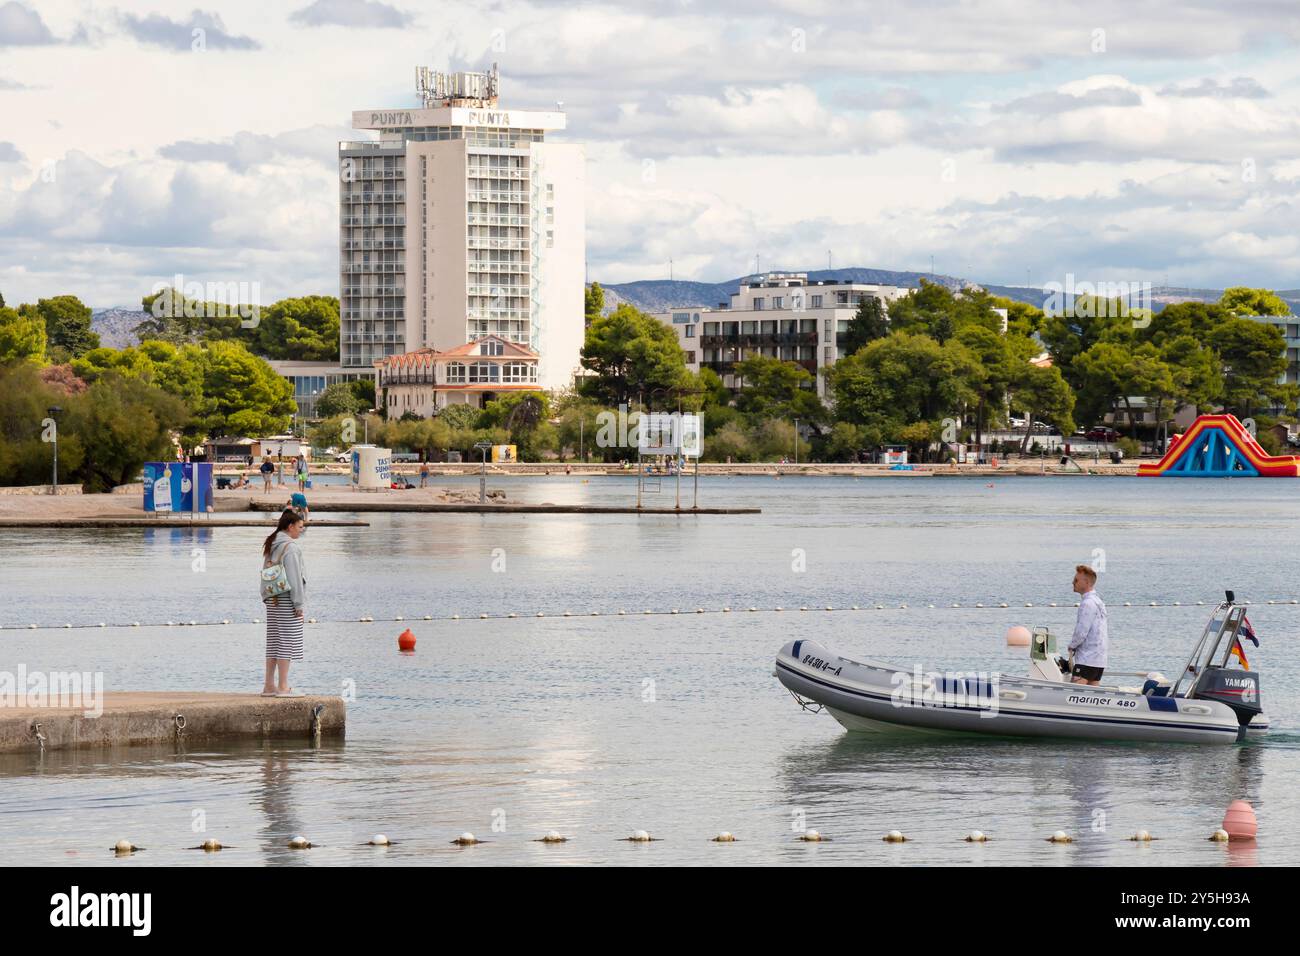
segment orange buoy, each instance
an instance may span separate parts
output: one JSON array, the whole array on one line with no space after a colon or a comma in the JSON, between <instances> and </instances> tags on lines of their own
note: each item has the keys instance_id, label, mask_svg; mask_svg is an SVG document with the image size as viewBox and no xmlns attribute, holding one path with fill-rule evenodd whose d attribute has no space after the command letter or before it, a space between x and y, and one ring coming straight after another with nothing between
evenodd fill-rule
<instances>
[{"instance_id":1,"label":"orange buoy","mask_svg":"<svg viewBox=\"0 0 1300 956\"><path fill-rule=\"evenodd\" d=\"M398 637L398 642L399 650L403 652L414 652L416 644L416 637L409 628L401 633Z\"/></svg>"},{"instance_id":2,"label":"orange buoy","mask_svg":"<svg viewBox=\"0 0 1300 956\"><path fill-rule=\"evenodd\" d=\"M1252 806L1245 800L1235 800L1228 807L1223 820L1222 829L1227 832L1231 841L1254 841L1257 831L1257 821Z\"/></svg>"}]
</instances>

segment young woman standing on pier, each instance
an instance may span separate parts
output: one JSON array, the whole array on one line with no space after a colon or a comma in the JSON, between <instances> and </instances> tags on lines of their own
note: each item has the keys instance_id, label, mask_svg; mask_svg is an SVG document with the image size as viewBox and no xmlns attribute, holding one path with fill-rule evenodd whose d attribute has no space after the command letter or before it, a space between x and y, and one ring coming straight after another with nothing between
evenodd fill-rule
<instances>
[{"instance_id":1,"label":"young woman standing on pier","mask_svg":"<svg viewBox=\"0 0 1300 956\"><path fill-rule=\"evenodd\" d=\"M263 549L262 595L266 608L266 668L262 696L297 697L304 696L289 685L288 676L291 662L303 660L305 599L306 595L305 562L298 540L304 528L304 516L291 509L286 509L281 514L275 531L265 539Z\"/></svg>"}]
</instances>

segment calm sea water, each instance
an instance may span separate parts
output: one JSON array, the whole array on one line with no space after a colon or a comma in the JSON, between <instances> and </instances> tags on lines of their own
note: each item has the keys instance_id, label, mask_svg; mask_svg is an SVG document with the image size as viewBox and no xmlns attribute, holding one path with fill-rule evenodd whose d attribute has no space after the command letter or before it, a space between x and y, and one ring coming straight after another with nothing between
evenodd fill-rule
<instances>
[{"instance_id":1,"label":"calm sea water","mask_svg":"<svg viewBox=\"0 0 1300 956\"><path fill-rule=\"evenodd\" d=\"M305 537L310 594L307 660L294 668L294 685L313 693L354 693L345 742L156 748L0 756L0 860L14 864L104 863L121 837L149 849L114 865L636 863L783 863L1251 865L1300 863L1300 666L1294 661L1300 606L1259 604L1250 614L1263 646L1252 655L1275 730L1267 741L1228 747L849 735L831 717L803 714L772 676L774 653L790 637L814 637L841 651L925 668L1025 672L1025 650L1006 648L1002 634L1013 623L1071 629L1074 608L1018 605L1068 604L1074 564L1105 560L1099 588L1110 606L1113 670L1178 670L1209 609L1143 606L1219 600L1225 587L1254 602L1298 597L1296 482L1061 478L1044 479L704 479L701 503L758 505L761 516L369 515L370 528L312 528ZM255 587L260 532L226 530L0 531L0 669L102 670L107 690L259 690L264 639ZM629 502L634 479L559 477L491 480L518 501ZM1262 835L1254 848L1206 842L1235 797L1254 803ZM223 620L237 623L210 627L17 630L14 625ZM420 641L414 656L398 654L395 635L410 625ZM210 835L232 848L213 856L183 849ZM814 827L835 841L815 846L794 841L797 827ZM448 843L466 829L491 842L464 850ZM303 853L281 848L297 832L323 846ZM379 831L400 843L384 851L358 845ZM661 839L646 846L619 841L637 828ZM531 841L552 828L571 839L554 847ZM1161 838L1148 846L1124 840L1141 827ZM1069 847L1044 842L1058 828L1076 835ZM881 603L892 610L796 610ZM895 827L914 839L899 846L879 840ZM982 846L961 841L975 827L994 838ZM740 843L709 843L719 830L734 831ZM1007 601L1010 609L944 607ZM671 503L674 484L665 480L658 498Z\"/></svg>"}]
</instances>

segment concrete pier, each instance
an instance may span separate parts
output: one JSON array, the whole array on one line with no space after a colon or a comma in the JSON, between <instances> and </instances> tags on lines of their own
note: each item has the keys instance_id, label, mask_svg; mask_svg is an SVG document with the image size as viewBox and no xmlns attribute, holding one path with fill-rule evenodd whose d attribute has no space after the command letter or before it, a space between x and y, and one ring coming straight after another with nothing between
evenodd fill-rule
<instances>
[{"instance_id":1,"label":"concrete pier","mask_svg":"<svg viewBox=\"0 0 1300 956\"><path fill-rule=\"evenodd\" d=\"M20 698L19 706L0 706L0 753L40 753L43 744L45 750L122 746L132 744L285 738L311 740L318 721L321 736L342 736L345 726L346 706L342 698L323 696L278 698L249 694L189 692L124 692L103 694L101 716L86 716L87 707L25 706Z\"/></svg>"}]
</instances>

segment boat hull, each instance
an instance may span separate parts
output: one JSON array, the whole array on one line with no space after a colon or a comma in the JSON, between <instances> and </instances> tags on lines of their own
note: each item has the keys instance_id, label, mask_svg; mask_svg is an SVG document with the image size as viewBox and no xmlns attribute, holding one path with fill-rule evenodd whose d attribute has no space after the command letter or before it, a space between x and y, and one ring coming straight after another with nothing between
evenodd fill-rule
<instances>
[{"instance_id":1,"label":"boat hull","mask_svg":"<svg viewBox=\"0 0 1300 956\"><path fill-rule=\"evenodd\" d=\"M1217 701L1153 698L1130 691L991 674L971 675L937 675L903 671L883 664L855 661L838 656L813 640L787 643L776 660L776 675L783 686L801 698L821 704L849 731L872 732L906 730L934 733L974 733L1003 736L1077 738L1095 740L1232 744L1244 735L1233 710Z\"/></svg>"}]
</instances>

